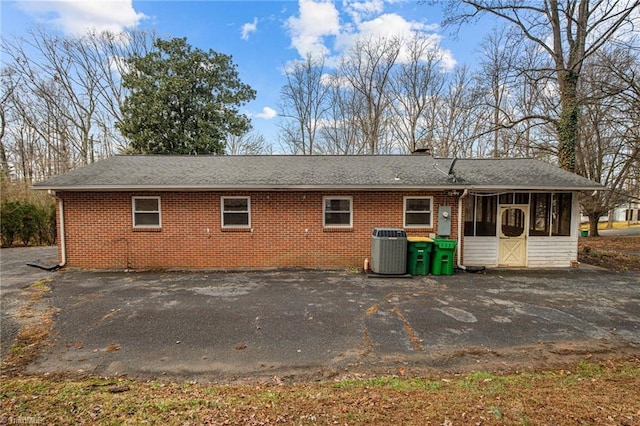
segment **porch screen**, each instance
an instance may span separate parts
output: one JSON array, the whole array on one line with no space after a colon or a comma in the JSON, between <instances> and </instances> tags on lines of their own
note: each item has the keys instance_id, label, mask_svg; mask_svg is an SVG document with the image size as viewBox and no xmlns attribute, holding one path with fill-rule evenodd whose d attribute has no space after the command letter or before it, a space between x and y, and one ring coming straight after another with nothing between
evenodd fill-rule
<instances>
[{"instance_id":1,"label":"porch screen","mask_svg":"<svg viewBox=\"0 0 640 426\"><path fill-rule=\"evenodd\" d=\"M496 236L497 210L497 195L490 195L486 196L478 194L467 197L465 201L465 217L464 236Z\"/></svg>"},{"instance_id":2,"label":"porch screen","mask_svg":"<svg viewBox=\"0 0 640 426\"><path fill-rule=\"evenodd\" d=\"M571 236L572 197L572 193L531 193L529 236Z\"/></svg>"},{"instance_id":3,"label":"porch screen","mask_svg":"<svg viewBox=\"0 0 640 426\"><path fill-rule=\"evenodd\" d=\"M531 197L530 212L530 224L529 235L534 236L548 236L550 232L549 225L550 227L550 217L551 193L533 193Z\"/></svg>"},{"instance_id":4,"label":"porch screen","mask_svg":"<svg viewBox=\"0 0 640 426\"><path fill-rule=\"evenodd\" d=\"M553 196L552 225L552 235L557 236L569 236L571 233L571 217L572 193L555 193Z\"/></svg>"}]
</instances>

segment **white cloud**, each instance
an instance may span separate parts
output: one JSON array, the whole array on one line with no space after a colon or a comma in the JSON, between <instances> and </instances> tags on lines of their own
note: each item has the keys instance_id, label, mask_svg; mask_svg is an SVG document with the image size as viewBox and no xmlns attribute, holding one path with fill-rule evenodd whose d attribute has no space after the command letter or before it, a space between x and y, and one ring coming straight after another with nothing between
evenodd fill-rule
<instances>
[{"instance_id":1,"label":"white cloud","mask_svg":"<svg viewBox=\"0 0 640 426\"><path fill-rule=\"evenodd\" d=\"M33 15L42 22L53 24L66 34L75 35L82 35L89 31L108 31L119 33L126 29L136 27L140 21L147 17L142 13L136 12L133 7L132 0L83 0L38 1L20 0L18 4L26 12Z\"/></svg>"},{"instance_id":2,"label":"white cloud","mask_svg":"<svg viewBox=\"0 0 640 426\"><path fill-rule=\"evenodd\" d=\"M329 54L329 50L324 44L324 37L338 34L340 29L339 18L339 14L333 2L327 1L299 0L299 17L291 16L285 23L291 37L291 44L298 52L302 58L308 54L321 55Z\"/></svg>"},{"instance_id":3,"label":"white cloud","mask_svg":"<svg viewBox=\"0 0 640 426\"><path fill-rule=\"evenodd\" d=\"M375 15L383 12L384 8L384 2L380 0L356 1L344 0L344 6L346 11L350 15L354 22L359 23L365 18L371 16L375 16Z\"/></svg>"},{"instance_id":4,"label":"white cloud","mask_svg":"<svg viewBox=\"0 0 640 426\"><path fill-rule=\"evenodd\" d=\"M254 17L253 21L250 23L246 23L242 25L241 30L241 38L244 40L249 40L251 34L256 32L257 31L257 27L258 21L257 17Z\"/></svg>"},{"instance_id":5,"label":"white cloud","mask_svg":"<svg viewBox=\"0 0 640 426\"><path fill-rule=\"evenodd\" d=\"M268 120L275 118L277 116L277 112L273 109L269 107L264 107L261 112L254 115L257 118Z\"/></svg>"},{"instance_id":6,"label":"white cloud","mask_svg":"<svg viewBox=\"0 0 640 426\"><path fill-rule=\"evenodd\" d=\"M440 25L410 20L395 13L384 13L385 0L343 0L342 7L343 21L335 4L323 1L299 0L299 16L292 16L287 21L292 46L297 49L300 56L305 57L308 53L325 57L325 65L329 67L336 66L339 62L340 57L350 50L359 39L381 39L396 37L408 43L417 33L429 40L429 44L441 59L442 69L449 70L455 66L456 62L451 51L440 48L442 37L438 32ZM408 47L405 43L398 58L399 63L408 60Z\"/></svg>"}]
</instances>

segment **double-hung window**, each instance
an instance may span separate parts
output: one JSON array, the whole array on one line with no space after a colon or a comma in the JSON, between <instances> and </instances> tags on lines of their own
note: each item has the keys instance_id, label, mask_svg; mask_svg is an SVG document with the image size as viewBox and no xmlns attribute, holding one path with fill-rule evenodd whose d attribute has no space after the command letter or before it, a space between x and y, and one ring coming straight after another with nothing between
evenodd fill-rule
<instances>
[{"instance_id":1,"label":"double-hung window","mask_svg":"<svg viewBox=\"0 0 640 426\"><path fill-rule=\"evenodd\" d=\"M223 228L249 228L251 225L250 208L251 206L250 201L250 197L244 196L234 196L232 197L221 197L221 219Z\"/></svg>"},{"instance_id":2,"label":"double-hung window","mask_svg":"<svg viewBox=\"0 0 640 426\"><path fill-rule=\"evenodd\" d=\"M323 199L323 227L352 227L352 197L337 197L325 196Z\"/></svg>"},{"instance_id":3,"label":"double-hung window","mask_svg":"<svg viewBox=\"0 0 640 426\"><path fill-rule=\"evenodd\" d=\"M404 197L404 227L411 227L432 228L432 197Z\"/></svg>"},{"instance_id":4,"label":"double-hung window","mask_svg":"<svg viewBox=\"0 0 640 426\"><path fill-rule=\"evenodd\" d=\"M155 228L161 228L161 208L160 197L140 196L142 197L132 197L132 205L133 227L136 228L146 228L150 229Z\"/></svg>"}]
</instances>

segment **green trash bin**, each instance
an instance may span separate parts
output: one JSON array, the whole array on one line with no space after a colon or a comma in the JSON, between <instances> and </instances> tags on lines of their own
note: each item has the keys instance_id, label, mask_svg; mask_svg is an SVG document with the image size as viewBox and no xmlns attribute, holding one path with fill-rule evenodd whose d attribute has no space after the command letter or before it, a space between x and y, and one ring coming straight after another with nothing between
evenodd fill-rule
<instances>
[{"instance_id":1,"label":"green trash bin","mask_svg":"<svg viewBox=\"0 0 640 426\"><path fill-rule=\"evenodd\" d=\"M433 240L427 237L407 237L408 252L407 259L407 272L411 275L428 275L430 268L430 261L433 244Z\"/></svg>"},{"instance_id":2,"label":"green trash bin","mask_svg":"<svg viewBox=\"0 0 640 426\"><path fill-rule=\"evenodd\" d=\"M457 242L454 240L437 238L432 241L434 245L431 274L436 275L453 275L454 269L454 254Z\"/></svg>"}]
</instances>

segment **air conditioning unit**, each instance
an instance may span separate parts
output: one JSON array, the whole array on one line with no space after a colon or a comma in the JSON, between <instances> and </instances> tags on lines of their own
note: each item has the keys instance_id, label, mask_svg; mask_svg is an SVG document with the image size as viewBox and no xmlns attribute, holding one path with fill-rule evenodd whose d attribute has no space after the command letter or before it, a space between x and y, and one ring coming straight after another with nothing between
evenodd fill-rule
<instances>
[{"instance_id":1,"label":"air conditioning unit","mask_svg":"<svg viewBox=\"0 0 640 426\"><path fill-rule=\"evenodd\" d=\"M406 274L407 245L407 240L406 233L403 229L387 228L373 228L371 247L371 272L378 274Z\"/></svg>"}]
</instances>

